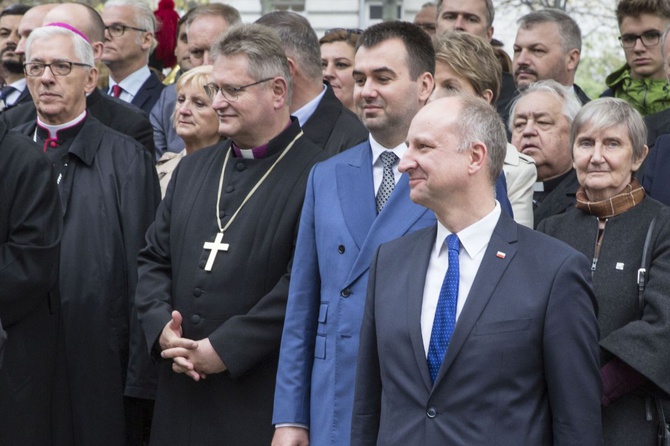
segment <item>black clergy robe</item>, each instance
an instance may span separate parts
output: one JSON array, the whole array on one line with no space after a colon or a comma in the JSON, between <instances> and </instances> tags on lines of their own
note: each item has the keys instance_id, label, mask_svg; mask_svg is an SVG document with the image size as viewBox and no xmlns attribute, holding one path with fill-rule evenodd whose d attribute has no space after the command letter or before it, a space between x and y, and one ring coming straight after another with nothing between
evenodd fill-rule
<instances>
[{"instance_id":1,"label":"black clergy robe","mask_svg":"<svg viewBox=\"0 0 670 446\"><path fill-rule=\"evenodd\" d=\"M58 294L57 289L59 244L61 236L60 203L53 173L46 158L34 143L21 135L8 135L5 125L0 123L0 317L1 321L0 338L4 329L7 333L4 356L0 371L0 445L49 445L51 438L51 399L56 358L56 336L58 325Z\"/></svg>"},{"instance_id":2,"label":"black clergy robe","mask_svg":"<svg viewBox=\"0 0 670 446\"><path fill-rule=\"evenodd\" d=\"M327 155L304 136L300 137L243 208L223 237L223 242L229 244L228 251L218 252L211 271L204 270L210 251L203 249L204 242L212 242L218 231L216 211L225 226L244 198L300 130L296 119L290 126L269 143L266 158L256 160L231 157L228 162L221 194L220 209L216 209L218 184L226 152L230 149L231 141L225 141L183 158L173 175L165 197L158 209L156 221L147 233L147 246L140 254L136 305L149 350L157 352L157 341L173 310L181 311L183 319L183 337L198 340L208 337L228 370L196 382L185 375L174 373L171 368L172 360L161 360L151 436L151 445L269 445L274 431L271 421L276 370L288 291L290 268L308 174L313 164Z\"/></svg>"},{"instance_id":3,"label":"black clergy robe","mask_svg":"<svg viewBox=\"0 0 670 446\"><path fill-rule=\"evenodd\" d=\"M151 155L136 141L105 126L89 114L78 134L69 142L67 167L63 172L59 188L62 205L63 229L60 257L60 286L64 351L60 356L57 384L60 398L56 410L57 443L71 445L122 445L126 443L124 406L124 396L153 399L155 388L155 370L143 344L143 339L134 308L134 293L137 280L137 255L144 242L144 234L153 220L160 198L160 188ZM17 127L15 131L34 136L36 126L34 122Z\"/></svg>"}]
</instances>

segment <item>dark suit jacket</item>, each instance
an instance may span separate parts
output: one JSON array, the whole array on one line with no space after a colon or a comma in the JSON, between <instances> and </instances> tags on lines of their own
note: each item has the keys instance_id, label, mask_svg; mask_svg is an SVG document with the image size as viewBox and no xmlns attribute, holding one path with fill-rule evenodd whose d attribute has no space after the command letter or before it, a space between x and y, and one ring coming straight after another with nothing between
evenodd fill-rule
<instances>
[{"instance_id":1,"label":"dark suit jacket","mask_svg":"<svg viewBox=\"0 0 670 446\"><path fill-rule=\"evenodd\" d=\"M151 72L150 76L143 84L133 99L131 103L145 112L147 116L150 114L153 107L158 100L162 91L165 86L154 72Z\"/></svg>"},{"instance_id":2,"label":"dark suit jacket","mask_svg":"<svg viewBox=\"0 0 670 446\"><path fill-rule=\"evenodd\" d=\"M645 167L644 172L640 178L640 181L646 192L653 198L667 205L670 205L670 134L662 135L657 139L653 149L650 152L645 162Z\"/></svg>"},{"instance_id":3,"label":"dark suit jacket","mask_svg":"<svg viewBox=\"0 0 670 446\"><path fill-rule=\"evenodd\" d=\"M27 86L26 86L20 94L16 101L11 105L7 106L2 112L2 113L26 103L32 103L32 97L29 90Z\"/></svg>"},{"instance_id":4,"label":"dark suit jacket","mask_svg":"<svg viewBox=\"0 0 670 446\"><path fill-rule=\"evenodd\" d=\"M331 156L365 141L368 137L368 132L358 117L344 106L335 95L331 87L327 85L327 89L315 111L303 127L303 132L313 143L327 152Z\"/></svg>"},{"instance_id":5,"label":"dark suit jacket","mask_svg":"<svg viewBox=\"0 0 670 446\"><path fill-rule=\"evenodd\" d=\"M139 108L108 95L96 88L87 98L87 108L93 116L105 125L129 136L138 141L153 154L154 152L153 129L145 113ZM37 117L34 103L30 101L0 114L0 122L4 122L8 128L12 129L22 124L35 121Z\"/></svg>"},{"instance_id":6,"label":"dark suit jacket","mask_svg":"<svg viewBox=\"0 0 670 446\"><path fill-rule=\"evenodd\" d=\"M544 219L550 216L563 213L574 207L576 200L576 193L579 187L576 172L572 168L570 172L563 180L552 192L548 194L539 206L534 209L534 227L537 228L538 224Z\"/></svg>"},{"instance_id":7,"label":"dark suit jacket","mask_svg":"<svg viewBox=\"0 0 670 446\"><path fill-rule=\"evenodd\" d=\"M436 227L428 228L381 246L372 262L365 311L362 325L352 425L352 445L441 445L460 446L483 445L513 446L524 445L552 445L596 446L602 444L600 405L601 385L598 351L598 329L588 261L584 256L561 242L517 224L503 213L494 231L467 300L458 320L446 356L433 386L430 379L420 324L425 278L436 235Z\"/></svg>"},{"instance_id":8,"label":"dark suit jacket","mask_svg":"<svg viewBox=\"0 0 670 446\"><path fill-rule=\"evenodd\" d=\"M0 316L2 323L0 330L0 352L2 348L3 327L7 334L3 367L0 371L0 445L51 445L51 399L56 358L56 345L58 322L58 289L59 248L61 237L61 209L56 180L48 160L34 143L24 136L8 134L5 125L0 123Z\"/></svg>"},{"instance_id":9,"label":"dark suit jacket","mask_svg":"<svg viewBox=\"0 0 670 446\"><path fill-rule=\"evenodd\" d=\"M645 116L644 119L648 129L648 135L647 144L650 149L654 146L658 137L664 134L670 133L670 108L657 113Z\"/></svg>"}]
</instances>

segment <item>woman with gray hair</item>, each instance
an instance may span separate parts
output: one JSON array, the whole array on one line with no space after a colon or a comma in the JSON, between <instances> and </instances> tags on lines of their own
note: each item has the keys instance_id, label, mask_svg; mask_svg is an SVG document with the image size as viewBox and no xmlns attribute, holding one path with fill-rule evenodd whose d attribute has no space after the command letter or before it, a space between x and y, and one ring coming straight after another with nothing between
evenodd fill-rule
<instances>
[{"instance_id":1,"label":"woman with gray hair","mask_svg":"<svg viewBox=\"0 0 670 446\"><path fill-rule=\"evenodd\" d=\"M543 220L537 229L570 244L592 260L593 285L599 308L601 372L603 383L602 411L605 445L659 445L657 434L666 432L661 401L670 391L670 350L667 343L670 338L670 209L647 196L634 175L647 155L646 128L640 114L622 99L604 98L587 103L573 120L570 135L573 163L580 183L575 210Z\"/></svg>"}]
</instances>

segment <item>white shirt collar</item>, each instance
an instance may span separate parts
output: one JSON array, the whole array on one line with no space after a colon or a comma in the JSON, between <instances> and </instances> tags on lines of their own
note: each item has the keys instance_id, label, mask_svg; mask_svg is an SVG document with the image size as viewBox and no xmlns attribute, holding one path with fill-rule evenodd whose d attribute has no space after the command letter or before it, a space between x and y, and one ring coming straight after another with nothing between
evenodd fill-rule
<instances>
[{"instance_id":1,"label":"white shirt collar","mask_svg":"<svg viewBox=\"0 0 670 446\"><path fill-rule=\"evenodd\" d=\"M110 75L109 80L109 92L113 86L118 84L122 88L124 92L130 94L134 98L144 83L150 76L151 72L148 66L143 66L138 70L131 74L125 78L120 82L114 82Z\"/></svg>"},{"instance_id":2,"label":"white shirt collar","mask_svg":"<svg viewBox=\"0 0 670 446\"><path fill-rule=\"evenodd\" d=\"M372 161L373 165L378 161L380 156L382 152L387 151L393 151L401 160L407 149L407 145L403 142L397 146L393 148L387 148L383 146L375 140L371 133L369 139L369 140L372 151Z\"/></svg>"},{"instance_id":3,"label":"white shirt collar","mask_svg":"<svg viewBox=\"0 0 670 446\"><path fill-rule=\"evenodd\" d=\"M481 219L457 233L458 237L465 252L472 259L483 249L488 246L491 237L500 217L501 211L500 203L496 200L494 209L488 214ZM437 224L437 234L434 248L438 254L439 258L447 248L445 243L446 237L452 233L438 221Z\"/></svg>"},{"instance_id":4,"label":"white shirt collar","mask_svg":"<svg viewBox=\"0 0 670 446\"><path fill-rule=\"evenodd\" d=\"M24 77L10 84L9 85L15 88L17 91L22 92L26 87L26 81L25 77Z\"/></svg>"},{"instance_id":5,"label":"white shirt collar","mask_svg":"<svg viewBox=\"0 0 670 446\"><path fill-rule=\"evenodd\" d=\"M318 106L326 91L326 87L324 83L322 92L313 99L307 103L302 107L294 112L292 115L297 118L301 127L303 127L313 114Z\"/></svg>"}]
</instances>

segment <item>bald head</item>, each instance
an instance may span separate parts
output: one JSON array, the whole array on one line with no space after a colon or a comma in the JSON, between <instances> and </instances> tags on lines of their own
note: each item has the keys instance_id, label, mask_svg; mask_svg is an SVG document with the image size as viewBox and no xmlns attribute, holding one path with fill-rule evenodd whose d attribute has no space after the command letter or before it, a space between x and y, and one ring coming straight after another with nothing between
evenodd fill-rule
<instances>
[{"instance_id":1,"label":"bald head","mask_svg":"<svg viewBox=\"0 0 670 446\"><path fill-rule=\"evenodd\" d=\"M15 53L19 54L24 54L26 41L31 32L42 25L45 17L48 12L57 6L57 4L46 4L35 6L28 10L23 16L19 25L18 30L20 37Z\"/></svg>"},{"instance_id":2,"label":"bald head","mask_svg":"<svg viewBox=\"0 0 670 446\"><path fill-rule=\"evenodd\" d=\"M46 13L43 20L43 24L55 23L56 22L65 23L75 28L80 31L88 38L94 51L94 58L97 63L102 55L104 44L104 30L105 26L99 13L90 6L78 3L65 3L57 5Z\"/></svg>"}]
</instances>

